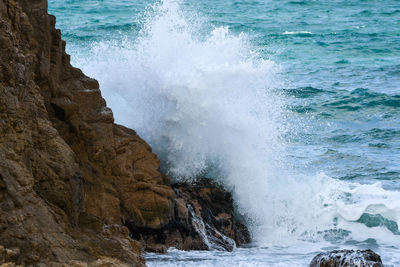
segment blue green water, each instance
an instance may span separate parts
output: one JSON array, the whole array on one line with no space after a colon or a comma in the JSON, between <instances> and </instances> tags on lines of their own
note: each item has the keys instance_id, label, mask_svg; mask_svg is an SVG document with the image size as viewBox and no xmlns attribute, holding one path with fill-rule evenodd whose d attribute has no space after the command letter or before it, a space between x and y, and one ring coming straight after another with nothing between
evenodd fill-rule
<instances>
[{"instance_id":1,"label":"blue green water","mask_svg":"<svg viewBox=\"0 0 400 267\"><path fill-rule=\"evenodd\" d=\"M349 220L352 206L340 207L331 214L339 223L327 228L318 228L316 232L326 230L323 245L315 245L314 238L310 250L293 250L290 245L280 244L282 249L257 249L248 254L240 250L232 257L243 266L252 265L301 266L310 260L314 252L331 246L373 248L381 253L388 266L396 266L400 252L400 238L398 226L400 222L400 199L396 192L400 190L400 0L375 1L367 0L335 1L277 1L185 0L179 2L179 11L169 9L156 11L151 7L159 1L97 0L49 0L49 12L57 16L57 26L61 29L73 63L100 81L104 97L114 111L116 121L134 128L161 154L171 151L158 145L161 138L154 134L155 129L163 129L170 141L176 137L186 140L181 132L196 133L213 143L215 134L210 129L196 128L188 119L195 118L217 126L226 125L230 129L240 128L236 122L232 124L226 108L209 109L227 119L219 121L203 117L185 107L193 107L195 102L168 88L199 84L198 69L205 73L213 69L220 78L229 75L230 88L236 88L273 87L273 92L278 91L279 105L273 109L269 107L274 104L265 99L266 114L274 114L268 124L278 123L277 127L254 128L255 134L243 131L243 139L259 136L258 130L274 137L272 141L263 136L272 150L284 143L284 148L273 153L283 155L287 173L300 173L307 177L313 177L322 173L328 177L351 184L351 189L358 188L355 184L373 184L379 182L383 189L360 188L352 191L346 205L360 202L362 207L354 207L356 217ZM185 265L194 262L207 264L232 265L226 255L180 254L174 250L170 259L149 256L149 263ZM166 119L157 117L157 111L171 111L163 107L151 108L147 104L129 113L129 103L158 100L168 107L170 98L186 108L173 115L184 123L174 130L165 126ZM239 59L242 50L260 60L240 79L235 71L249 62ZM205 151L195 146L192 151L207 156L208 152L216 154L222 165L231 166L225 147ZM300 222L302 215L291 215L288 208L284 221L296 226L289 231L302 230L301 237L310 232ZM265 112L261 106L254 108L246 103L233 101L232 106L244 107L234 112L246 111L256 114ZM268 185L278 190L283 198L294 194L272 181L277 175L269 178ZM229 29L229 35L215 41L208 36L215 29ZM223 100L215 102L197 93L194 98L204 102L204 106L226 104ZM263 61L274 62L272 79L262 66ZM220 80L207 74L207 84L226 84L226 80ZM167 98L159 96L165 92L145 93L157 87L169 89ZM177 159L165 158L174 168L173 172L180 174ZM151 19L158 12L164 12L175 19ZM197 62L204 62L210 69L191 62L190 49ZM227 184L238 189L241 184L232 177ZM217 137L233 142L241 138L223 135ZM269 161L271 156L261 149L257 154ZM239 203L249 188L237 191ZM187 138L187 144L198 142L201 148L204 144L197 139ZM188 46L187 34L199 42ZM299 178L295 180L310 184L313 178ZM177 67L177 71L165 74L162 69ZM280 179L289 188L298 183ZM231 48L237 50L220 60L218 54L231 53ZM311 190L321 190L334 185L330 183ZM332 198L321 205L336 206ZM252 96L240 93L240 98L252 100ZM168 53L172 49L171 54L164 58L156 52ZM263 74L269 82L257 82ZM248 147L263 147L258 143L249 143ZM321 215L311 214L307 219L314 220ZM357 232L349 222L361 225ZM278 164L273 164L271 173L277 172ZM128 97L125 90L131 87L132 96ZM164 122L148 126L150 120ZM346 230L358 233L354 236L348 236ZM273 203L281 201L278 196L273 196ZM273 221L281 230L282 221ZM185 70L194 68L186 75L180 76ZM172 81L171 74L178 79L186 82ZM196 26L189 33L187 24ZM219 94L213 98L230 98ZM249 151L245 148L231 153ZM254 127L243 122L244 128ZM340 224L340 218L346 218L344 224ZM303 201L292 200L288 205ZM321 225L316 220L309 224ZM321 210L322 215L332 211ZM257 119L254 124L263 124ZM180 18L184 12L184 23ZM281 254L289 255L286 260ZM393 203L390 207L385 201Z\"/></svg>"}]
</instances>

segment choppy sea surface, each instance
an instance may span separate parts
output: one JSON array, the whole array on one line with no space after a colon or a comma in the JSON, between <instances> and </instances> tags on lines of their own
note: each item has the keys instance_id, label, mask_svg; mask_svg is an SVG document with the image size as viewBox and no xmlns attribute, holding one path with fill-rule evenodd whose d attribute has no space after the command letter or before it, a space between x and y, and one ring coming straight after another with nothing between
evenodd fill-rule
<instances>
[{"instance_id":1,"label":"choppy sea surface","mask_svg":"<svg viewBox=\"0 0 400 267\"><path fill-rule=\"evenodd\" d=\"M306 266L317 252L339 248L369 248L381 254L385 266L400 266L400 0L375 1L371 0L282 1L184 0L141 1L115 0L49 0L49 12L57 16L57 26L61 29L74 65L83 69L86 74L99 80L103 96L113 111L117 122L133 128L149 143L161 158L164 170L177 179L190 179L202 175L217 179L233 192L238 211L246 220L253 234L254 243L247 248L240 248L231 253L218 251L190 252L171 250L166 255L146 254L147 264L153 266Z\"/></svg>"}]
</instances>

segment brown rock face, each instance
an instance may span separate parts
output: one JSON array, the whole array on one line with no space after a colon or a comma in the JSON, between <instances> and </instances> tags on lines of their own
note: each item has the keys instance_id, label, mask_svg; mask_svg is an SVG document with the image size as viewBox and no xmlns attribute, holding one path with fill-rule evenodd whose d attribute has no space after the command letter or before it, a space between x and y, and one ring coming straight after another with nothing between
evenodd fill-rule
<instances>
[{"instance_id":1,"label":"brown rock face","mask_svg":"<svg viewBox=\"0 0 400 267\"><path fill-rule=\"evenodd\" d=\"M380 256L371 250L356 250L358 251L350 250L337 250L328 252L321 253L314 257L310 264L310 267L383 267L383 265Z\"/></svg>"},{"instance_id":2,"label":"brown rock face","mask_svg":"<svg viewBox=\"0 0 400 267\"><path fill-rule=\"evenodd\" d=\"M0 258L0 263L9 261L17 264L32 265L43 263L57 266L64 263L74 266L103 266L144 265L139 250L140 244L127 235L141 240L148 249L159 247L160 252L170 245L185 249L198 249L205 248L192 223L193 217L188 210L189 205L195 209L195 214L204 216L200 208L210 189L205 189L204 198L179 187L174 191L167 178L158 171L159 161L150 148L134 131L114 123L113 115L101 95L98 82L70 65L70 57L65 52L65 45L59 30L55 29L55 17L47 14L47 0L0 0L0 251L9 251L11 256L7 258ZM204 220L215 226L218 231L239 241L231 209L206 215L217 216L216 221ZM221 222L226 226L216 227ZM128 230L121 222L129 226ZM195 195L196 201L191 199Z\"/></svg>"},{"instance_id":3,"label":"brown rock face","mask_svg":"<svg viewBox=\"0 0 400 267\"><path fill-rule=\"evenodd\" d=\"M0 230L0 244L7 250L15 252L11 258L2 259L24 265L44 263L68 263L73 260L91 263L109 257L133 265L144 265L139 253L139 244L128 238L128 230L119 224L123 207L128 213L134 205L121 197L127 193L117 189L133 190L129 179L145 171L145 178L156 183L161 180L157 167L156 158L146 144L132 131L113 124L113 116L102 98L96 81L83 75L80 70L71 67L60 32L54 28L55 18L47 14L47 2L42 0L28 1L0 0ZM117 174L120 179L115 183Z\"/></svg>"}]
</instances>

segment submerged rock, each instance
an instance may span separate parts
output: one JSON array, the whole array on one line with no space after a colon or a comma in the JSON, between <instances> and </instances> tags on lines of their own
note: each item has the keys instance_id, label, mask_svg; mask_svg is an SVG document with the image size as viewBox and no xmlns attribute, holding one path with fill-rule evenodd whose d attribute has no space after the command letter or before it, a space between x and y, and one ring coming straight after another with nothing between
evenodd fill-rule
<instances>
[{"instance_id":1,"label":"submerged rock","mask_svg":"<svg viewBox=\"0 0 400 267\"><path fill-rule=\"evenodd\" d=\"M321 253L314 257L310 264L310 267L383 267L383 265L380 256L371 250L338 250L326 252Z\"/></svg>"}]
</instances>

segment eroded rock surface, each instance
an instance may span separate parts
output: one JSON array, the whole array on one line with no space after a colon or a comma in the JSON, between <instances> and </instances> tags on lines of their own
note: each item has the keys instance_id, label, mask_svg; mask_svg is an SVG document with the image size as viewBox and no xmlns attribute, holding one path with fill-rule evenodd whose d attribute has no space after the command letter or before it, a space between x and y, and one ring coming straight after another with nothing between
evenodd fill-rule
<instances>
[{"instance_id":1,"label":"eroded rock surface","mask_svg":"<svg viewBox=\"0 0 400 267\"><path fill-rule=\"evenodd\" d=\"M173 185L177 195L175 201L179 201L182 199L186 202L189 208L189 214L200 217L203 221L209 234L217 238L217 240L213 238L215 243L219 246L227 250L232 250L231 244L227 243L221 235L231 238L235 241L235 245L239 246L250 242L250 235L246 227L235 217L232 195L220 185L207 179L202 179L194 183L178 183ZM191 214L190 209L195 213Z\"/></svg>"},{"instance_id":2,"label":"eroded rock surface","mask_svg":"<svg viewBox=\"0 0 400 267\"><path fill-rule=\"evenodd\" d=\"M383 265L380 256L371 250L336 250L333 251L321 253L314 257L310 264L310 267L383 267Z\"/></svg>"},{"instance_id":3,"label":"eroded rock surface","mask_svg":"<svg viewBox=\"0 0 400 267\"><path fill-rule=\"evenodd\" d=\"M47 14L47 0L0 0L0 246L6 254L0 260L11 264L60 266L64 264L72 266L143 266L144 262L140 255L140 243L134 240L136 236L147 249L161 251L170 246L186 249L204 249L204 243L193 227L188 209L190 204L197 214L208 217L203 220L216 225L223 222L218 231L237 240L241 239L236 232L231 211L211 212L216 216L215 221L208 219L209 212L200 208L202 200L195 201L190 199L193 194L180 187L173 189L168 178L159 172L159 161L150 148L134 131L114 123L113 115L101 95L98 82L70 65L70 57L65 52L65 43L61 38L61 32L55 28L55 17ZM201 197L207 199L207 192Z\"/></svg>"},{"instance_id":4,"label":"eroded rock surface","mask_svg":"<svg viewBox=\"0 0 400 267\"><path fill-rule=\"evenodd\" d=\"M246 227L235 218L232 195L217 184L205 178L193 183L177 183L172 186L174 190L173 203L173 214L169 223L157 228L142 227L129 219L125 221L125 224L131 231L132 238L141 241L148 251L155 252L165 252L168 247L173 247L184 250L206 250L210 249L231 251L236 247L250 242L250 235Z\"/></svg>"},{"instance_id":5,"label":"eroded rock surface","mask_svg":"<svg viewBox=\"0 0 400 267\"><path fill-rule=\"evenodd\" d=\"M138 243L128 238L128 230L120 224L121 209L127 205L126 212L132 209L133 204L125 202L125 192L119 192L117 182L129 184L129 178L139 174L145 168L147 177L157 181L161 179L157 169L155 157L148 146L132 131L113 124L113 116L101 96L97 82L83 75L81 71L71 66L60 31L55 29L55 17L47 15L47 2L43 0L0 0L0 228L0 245L11 251L18 251L11 261L17 264L67 263L71 260L94 262L103 257L114 258L133 265L143 265ZM134 163L139 167L132 167Z\"/></svg>"}]
</instances>

